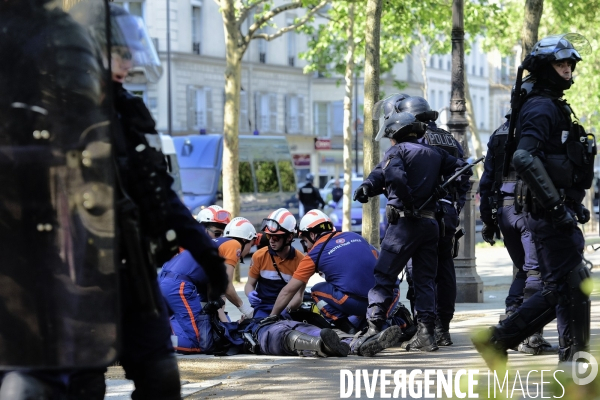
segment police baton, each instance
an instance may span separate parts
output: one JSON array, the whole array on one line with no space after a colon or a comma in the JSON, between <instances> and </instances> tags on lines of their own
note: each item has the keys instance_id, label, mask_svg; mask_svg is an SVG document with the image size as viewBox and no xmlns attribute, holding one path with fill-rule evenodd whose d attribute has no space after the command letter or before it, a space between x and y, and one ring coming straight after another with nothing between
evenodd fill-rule
<instances>
[{"instance_id":1,"label":"police baton","mask_svg":"<svg viewBox=\"0 0 600 400\"><path fill-rule=\"evenodd\" d=\"M475 165L484 160L485 157L481 157L473 162L473 163L468 164L462 168L451 177L442 184L440 188L445 189L448 185L454 181L468 170L469 170ZM417 211L420 211L437 196L431 195L422 205Z\"/></svg>"}]
</instances>

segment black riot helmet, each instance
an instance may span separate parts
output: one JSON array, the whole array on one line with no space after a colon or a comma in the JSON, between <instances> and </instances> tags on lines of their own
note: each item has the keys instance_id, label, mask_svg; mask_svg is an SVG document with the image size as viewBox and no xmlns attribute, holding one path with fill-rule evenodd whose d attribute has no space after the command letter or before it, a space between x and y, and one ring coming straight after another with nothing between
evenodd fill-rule
<instances>
[{"instance_id":1,"label":"black riot helmet","mask_svg":"<svg viewBox=\"0 0 600 400\"><path fill-rule=\"evenodd\" d=\"M438 119L439 113L436 111L432 110L429 104L425 98L418 96L413 96L403 100L398 104L397 108L399 112L407 112L413 114L418 121L425 122L434 121Z\"/></svg>"},{"instance_id":2,"label":"black riot helmet","mask_svg":"<svg viewBox=\"0 0 600 400\"><path fill-rule=\"evenodd\" d=\"M426 128L426 124L417 120L413 114L406 112L394 112L386 117L375 139L378 141L385 137L386 138L393 139L399 142L409 138L419 138L424 135Z\"/></svg>"},{"instance_id":3,"label":"black riot helmet","mask_svg":"<svg viewBox=\"0 0 600 400\"><path fill-rule=\"evenodd\" d=\"M410 95L402 93L394 94L389 96L384 99L377 102L373 107L372 120L378 120L383 117L389 116L391 113L399 111L398 104L404 100L410 97Z\"/></svg>"},{"instance_id":4,"label":"black riot helmet","mask_svg":"<svg viewBox=\"0 0 600 400\"><path fill-rule=\"evenodd\" d=\"M547 36L536 43L531 52L523 59L522 67L530 72L536 81L556 89L565 90L572 86L573 80L567 81L560 77L553 67L551 62L558 61L568 60L572 62L572 70L574 71L577 63L582 60L582 56L591 53L591 46L585 37L579 34L573 33Z\"/></svg>"}]
</instances>

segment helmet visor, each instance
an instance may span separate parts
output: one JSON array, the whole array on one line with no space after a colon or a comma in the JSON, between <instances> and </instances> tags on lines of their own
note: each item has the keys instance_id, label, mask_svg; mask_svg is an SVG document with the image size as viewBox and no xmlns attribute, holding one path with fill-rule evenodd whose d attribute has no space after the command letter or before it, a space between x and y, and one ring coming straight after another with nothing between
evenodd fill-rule
<instances>
[{"instance_id":1,"label":"helmet visor","mask_svg":"<svg viewBox=\"0 0 600 400\"><path fill-rule=\"evenodd\" d=\"M218 223L222 223L227 224L231 221L231 215L228 211L224 210L221 210L214 212L214 221Z\"/></svg>"},{"instance_id":2,"label":"helmet visor","mask_svg":"<svg viewBox=\"0 0 600 400\"><path fill-rule=\"evenodd\" d=\"M377 120L396 111L396 104L411 96L401 93L399 94L393 94L380 101L376 102L373 108L372 119Z\"/></svg>"},{"instance_id":3,"label":"helmet visor","mask_svg":"<svg viewBox=\"0 0 600 400\"><path fill-rule=\"evenodd\" d=\"M272 234L276 234L276 233L280 234L289 233L286 229L281 226L278 222L272 219L263 219L262 225L261 227L261 231L267 232Z\"/></svg>"},{"instance_id":4,"label":"helmet visor","mask_svg":"<svg viewBox=\"0 0 600 400\"><path fill-rule=\"evenodd\" d=\"M582 61L582 55L590 55L592 50L588 40L582 35L575 33L569 33L567 34L553 35L545 37L538 42L532 51L532 55L545 55L554 54L556 60L571 59L575 61Z\"/></svg>"},{"instance_id":5,"label":"helmet visor","mask_svg":"<svg viewBox=\"0 0 600 400\"><path fill-rule=\"evenodd\" d=\"M111 52L113 57L118 56L126 60L129 58L133 63L133 72L138 71L143 72L149 82L156 83L162 74L162 68L156 50L143 21L139 16L131 15L120 15L111 19Z\"/></svg>"},{"instance_id":6,"label":"helmet visor","mask_svg":"<svg viewBox=\"0 0 600 400\"><path fill-rule=\"evenodd\" d=\"M376 141L380 141L383 137L392 138L397 131L406 126L411 124L417 120L414 115L407 112L401 112L399 113L394 113L385 119L383 123L380 127L379 131L375 139Z\"/></svg>"}]
</instances>

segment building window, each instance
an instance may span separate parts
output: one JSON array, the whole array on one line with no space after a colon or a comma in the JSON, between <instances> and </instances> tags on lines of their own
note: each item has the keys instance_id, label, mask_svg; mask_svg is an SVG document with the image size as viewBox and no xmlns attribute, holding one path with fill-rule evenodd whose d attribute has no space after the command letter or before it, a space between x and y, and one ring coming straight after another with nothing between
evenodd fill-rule
<instances>
[{"instance_id":1,"label":"building window","mask_svg":"<svg viewBox=\"0 0 600 400\"><path fill-rule=\"evenodd\" d=\"M442 90L438 91L438 99L439 103L435 109L438 110L442 109L444 107L448 105L443 104L444 102L444 95Z\"/></svg>"},{"instance_id":2,"label":"building window","mask_svg":"<svg viewBox=\"0 0 600 400\"><path fill-rule=\"evenodd\" d=\"M483 78L484 74L484 68L482 67L480 67L480 76L482 76Z\"/></svg>"},{"instance_id":3,"label":"building window","mask_svg":"<svg viewBox=\"0 0 600 400\"><path fill-rule=\"evenodd\" d=\"M262 39L258 39L258 43L257 44L258 48L259 60L257 60L261 63L266 63L267 61L267 57L268 43L266 40ZM267 28L263 28L258 31L260 33L268 34Z\"/></svg>"},{"instance_id":4,"label":"building window","mask_svg":"<svg viewBox=\"0 0 600 400\"><path fill-rule=\"evenodd\" d=\"M343 136L344 116L343 101L337 101L331 103L332 107L331 106L332 112L332 120L331 129L332 135L337 136Z\"/></svg>"},{"instance_id":5,"label":"building window","mask_svg":"<svg viewBox=\"0 0 600 400\"><path fill-rule=\"evenodd\" d=\"M330 122L331 118L330 114L330 103L324 102L314 102L314 125L313 127L314 135L318 137L330 137Z\"/></svg>"},{"instance_id":6,"label":"building window","mask_svg":"<svg viewBox=\"0 0 600 400\"><path fill-rule=\"evenodd\" d=\"M287 38L288 63L289 66L294 67L295 65L295 61L297 53L296 47L297 35L294 30L286 34ZM287 26L293 25L295 17L293 16L287 16L286 20Z\"/></svg>"},{"instance_id":7,"label":"building window","mask_svg":"<svg viewBox=\"0 0 600 400\"><path fill-rule=\"evenodd\" d=\"M201 11L202 10L200 6L192 6L192 52L195 54L201 54L201 40L202 36L201 31L202 26L201 19L202 16Z\"/></svg>"},{"instance_id":8,"label":"building window","mask_svg":"<svg viewBox=\"0 0 600 400\"><path fill-rule=\"evenodd\" d=\"M211 89L207 87L188 86L188 128L199 133L205 133L209 131L213 128L213 118Z\"/></svg>"},{"instance_id":9,"label":"building window","mask_svg":"<svg viewBox=\"0 0 600 400\"><path fill-rule=\"evenodd\" d=\"M436 103L435 94L435 90L431 90L429 96L429 101L428 101L430 105L431 109L436 109Z\"/></svg>"},{"instance_id":10,"label":"building window","mask_svg":"<svg viewBox=\"0 0 600 400\"><path fill-rule=\"evenodd\" d=\"M304 98L300 96L294 95L287 95L285 99L286 103L286 133L293 134L304 133Z\"/></svg>"},{"instance_id":11,"label":"building window","mask_svg":"<svg viewBox=\"0 0 600 400\"><path fill-rule=\"evenodd\" d=\"M438 67L439 69L443 69L443 58L442 60L441 55L438 60Z\"/></svg>"},{"instance_id":12,"label":"building window","mask_svg":"<svg viewBox=\"0 0 600 400\"><path fill-rule=\"evenodd\" d=\"M434 57L432 56L430 56L429 64L430 68L434 68Z\"/></svg>"},{"instance_id":13,"label":"building window","mask_svg":"<svg viewBox=\"0 0 600 400\"><path fill-rule=\"evenodd\" d=\"M447 62L447 70L451 70L451 62L449 59Z\"/></svg>"},{"instance_id":14,"label":"building window","mask_svg":"<svg viewBox=\"0 0 600 400\"><path fill-rule=\"evenodd\" d=\"M277 132L277 95L272 93L257 93L256 96L257 129L261 132Z\"/></svg>"},{"instance_id":15,"label":"building window","mask_svg":"<svg viewBox=\"0 0 600 400\"><path fill-rule=\"evenodd\" d=\"M143 20L144 16L144 9L143 5L144 5L143 1L140 0L136 1L117 1L113 3L121 6L131 14L141 17Z\"/></svg>"}]
</instances>

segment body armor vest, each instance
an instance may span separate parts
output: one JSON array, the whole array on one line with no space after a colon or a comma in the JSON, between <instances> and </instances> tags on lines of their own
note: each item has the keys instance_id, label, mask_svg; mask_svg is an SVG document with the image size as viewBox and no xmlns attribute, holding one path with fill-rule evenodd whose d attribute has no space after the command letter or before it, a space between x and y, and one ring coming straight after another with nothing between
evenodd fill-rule
<instances>
[{"instance_id":1,"label":"body armor vest","mask_svg":"<svg viewBox=\"0 0 600 400\"><path fill-rule=\"evenodd\" d=\"M546 153L546 169L555 186L559 189L565 189L572 188L585 190L590 188L594 177L594 160L597 153L595 136L586 132L584 128L580 125L577 119L569 104L564 99L553 99L553 103L559 108L565 117L570 123L569 131L562 132L563 137L562 140L563 144L557 153ZM575 116L575 120L571 119L571 115Z\"/></svg>"},{"instance_id":2,"label":"body armor vest","mask_svg":"<svg viewBox=\"0 0 600 400\"><path fill-rule=\"evenodd\" d=\"M425 135L425 139L428 144L432 146L439 147L446 151L453 156L457 158L459 157L458 147L457 146L453 136L451 133L441 128L428 126Z\"/></svg>"},{"instance_id":3,"label":"body armor vest","mask_svg":"<svg viewBox=\"0 0 600 400\"><path fill-rule=\"evenodd\" d=\"M494 188L499 189L503 182L514 182L517 180L515 171L511 162L509 169L509 173L507 177L503 179L503 169L505 154L505 145L508 138L509 124L508 120L500 126L493 134L492 143L492 149L494 168Z\"/></svg>"}]
</instances>

